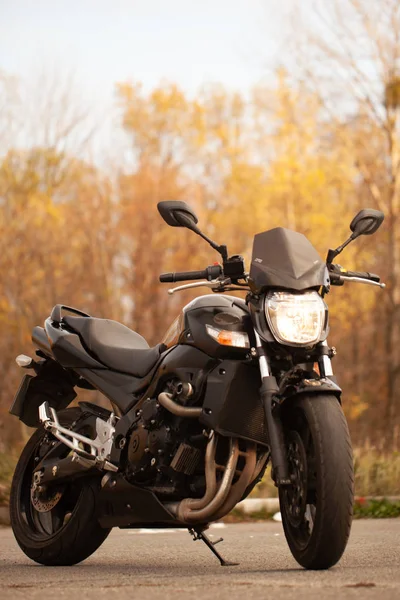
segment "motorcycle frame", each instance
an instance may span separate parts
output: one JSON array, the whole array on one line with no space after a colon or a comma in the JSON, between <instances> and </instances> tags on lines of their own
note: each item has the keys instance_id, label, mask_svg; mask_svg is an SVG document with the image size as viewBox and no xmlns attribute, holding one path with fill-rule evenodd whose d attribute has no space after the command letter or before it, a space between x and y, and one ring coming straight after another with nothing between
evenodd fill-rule
<instances>
[{"instance_id":1,"label":"motorcycle frame","mask_svg":"<svg viewBox=\"0 0 400 600\"><path fill-rule=\"evenodd\" d=\"M232 359L212 357L193 345L181 343L166 350L146 377L139 379L109 369L88 355L78 335L70 332L61 323L50 318L45 321L45 330L37 326L33 333L33 341L40 348L39 353L43 360L38 362L36 377L25 375L10 411L26 422L26 414L31 424L33 410L39 426L37 396L43 403L43 395L48 398L50 409L57 410L66 407L76 395L74 388L80 387L98 390L108 398L117 417L114 439L109 458L110 465L118 466L122 458L126 440L133 423L139 418L141 405L146 398L158 396L166 380L175 377L192 381L196 396L192 399L202 399L200 422L224 437L235 436L255 442L238 431L227 431L221 418L226 400L230 398L229 409L233 414L243 398L233 396L226 388L240 368L253 380L254 396L261 397L265 418L266 439L255 441L270 449L275 483L279 486L290 485L281 417L281 406L302 393L313 394L334 394L340 402L341 389L336 384L331 365L331 352L325 338L312 351L300 350L305 361L287 374L280 386L272 372L271 361L278 349L261 338L254 322L254 311L250 310L252 329L249 333L254 345L241 361L236 353ZM162 503L152 492L126 482L120 472L109 477L100 491L100 519L104 526L141 526L145 523L155 526L185 526ZM59 477L65 477L65 467L72 478L83 476L82 460L75 460L59 471ZM48 367L56 371L58 394L52 396L49 392ZM320 374L309 378L313 360L318 362ZM207 381L207 391L204 395L204 388ZM135 506L135 512L129 507Z\"/></svg>"}]
</instances>

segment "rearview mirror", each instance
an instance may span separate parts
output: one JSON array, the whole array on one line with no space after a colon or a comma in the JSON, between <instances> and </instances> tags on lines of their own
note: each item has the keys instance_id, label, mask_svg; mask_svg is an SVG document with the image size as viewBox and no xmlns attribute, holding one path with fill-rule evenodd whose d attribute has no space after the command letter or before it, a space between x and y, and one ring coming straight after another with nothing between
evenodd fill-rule
<instances>
[{"instance_id":1,"label":"rearview mirror","mask_svg":"<svg viewBox=\"0 0 400 600\"><path fill-rule=\"evenodd\" d=\"M198 222L198 218L192 209L183 201L163 201L158 203L157 207L161 216L168 225L175 227L185 227L194 231L197 233L199 231L196 225Z\"/></svg>"},{"instance_id":2,"label":"rearview mirror","mask_svg":"<svg viewBox=\"0 0 400 600\"><path fill-rule=\"evenodd\" d=\"M183 201L162 201L157 204L157 207L161 216L167 224L173 227L185 227L191 230L201 237L210 244L210 246L220 253L225 262L228 258L227 249L225 245L220 245L214 242L197 227L198 219L193 210Z\"/></svg>"},{"instance_id":3,"label":"rearview mirror","mask_svg":"<svg viewBox=\"0 0 400 600\"><path fill-rule=\"evenodd\" d=\"M354 239L361 235L370 235L376 232L382 223L384 219L384 214L380 211L373 209L362 209L353 219L350 224L350 228L353 233L351 237Z\"/></svg>"}]
</instances>

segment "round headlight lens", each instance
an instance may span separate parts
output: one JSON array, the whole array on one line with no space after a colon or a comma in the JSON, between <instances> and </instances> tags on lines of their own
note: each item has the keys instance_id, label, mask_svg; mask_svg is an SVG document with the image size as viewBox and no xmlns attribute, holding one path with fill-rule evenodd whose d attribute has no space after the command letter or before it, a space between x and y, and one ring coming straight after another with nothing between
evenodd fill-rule
<instances>
[{"instance_id":1,"label":"round headlight lens","mask_svg":"<svg viewBox=\"0 0 400 600\"><path fill-rule=\"evenodd\" d=\"M270 292L265 300L265 314L272 333L276 340L284 345L295 346L311 346L319 341L324 327L326 306L323 300L316 291L312 291L300 294L296 294L285 292Z\"/></svg>"}]
</instances>

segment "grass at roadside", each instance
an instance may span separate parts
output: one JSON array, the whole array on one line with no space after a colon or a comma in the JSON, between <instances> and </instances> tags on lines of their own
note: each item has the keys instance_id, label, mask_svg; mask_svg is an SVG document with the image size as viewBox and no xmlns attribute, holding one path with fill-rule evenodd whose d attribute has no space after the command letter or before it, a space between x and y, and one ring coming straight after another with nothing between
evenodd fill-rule
<instances>
[{"instance_id":1,"label":"grass at roadside","mask_svg":"<svg viewBox=\"0 0 400 600\"><path fill-rule=\"evenodd\" d=\"M385 498L369 500L361 498L356 500L354 507L354 519L367 518L395 518L400 517L400 502L393 502ZM260 522L273 519L274 513L265 509L261 509L248 514L240 508L235 508L230 514L223 518L224 523L249 522Z\"/></svg>"},{"instance_id":2,"label":"grass at roadside","mask_svg":"<svg viewBox=\"0 0 400 600\"><path fill-rule=\"evenodd\" d=\"M385 452L379 449L366 444L363 448L356 448L354 452L355 476L355 488L357 496L396 496L400 495L400 453L397 449L389 452Z\"/></svg>"},{"instance_id":3,"label":"grass at roadside","mask_svg":"<svg viewBox=\"0 0 400 600\"><path fill-rule=\"evenodd\" d=\"M385 452L375 447L365 444L365 446L354 449L355 483L355 492L357 496L400 496L400 451L396 450ZM252 497L270 498L277 497L278 494L270 475L270 467L268 467L263 479L251 493Z\"/></svg>"},{"instance_id":4,"label":"grass at roadside","mask_svg":"<svg viewBox=\"0 0 400 600\"><path fill-rule=\"evenodd\" d=\"M400 517L400 502L392 502L387 499L372 499L368 500L361 498L355 502L354 509L354 519L365 518L391 518Z\"/></svg>"}]
</instances>

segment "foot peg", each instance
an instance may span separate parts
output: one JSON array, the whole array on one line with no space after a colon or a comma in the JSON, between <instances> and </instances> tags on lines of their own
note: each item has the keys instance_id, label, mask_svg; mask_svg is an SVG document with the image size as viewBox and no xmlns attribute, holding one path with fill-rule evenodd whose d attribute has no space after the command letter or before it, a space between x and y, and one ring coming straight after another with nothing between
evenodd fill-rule
<instances>
[{"instance_id":1,"label":"foot peg","mask_svg":"<svg viewBox=\"0 0 400 600\"><path fill-rule=\"evenodd\" d=\"M96 438L92 439L64 427L60 425L56 412L46 401L39 406L39 420L43 424L45 429L51 432L53 436L60 440L60 441L79 455L92 461L100 468L112 471L118 471L118 467L109 462L110 454L114 440L115 425L115 417L112 412L107 422L100 418L96 418ZM90 452L84 449L82 445L90 448Z\"/></svg>"},{"instance_id":2,"label":"foot peg","mask_svg":"<svg viewBox=\"0 0 400 600\"><path fill-rule=\"evenodd\" d=\"M216 556L220 562L221 566L237 566L240 564L238 563L226 561L216 549L214 546L223 541L223 537L213 542L204 534L205 528L199 529L193 528L189 529L189 533L193 536L193 540L195 541L199 540L203 541L212 552Z\"/></svg>"}]
</instances>

